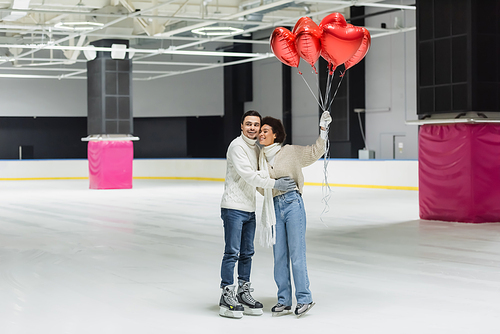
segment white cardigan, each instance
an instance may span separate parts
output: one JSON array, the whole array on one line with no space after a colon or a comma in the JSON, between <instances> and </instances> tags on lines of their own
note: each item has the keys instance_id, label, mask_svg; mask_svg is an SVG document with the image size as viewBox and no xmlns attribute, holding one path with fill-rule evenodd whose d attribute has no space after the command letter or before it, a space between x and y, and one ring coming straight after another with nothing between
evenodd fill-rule
<instances>
[{"instance_id":1,"label":"white cardigan","mask_svg":"<svg viewBox=\"0 0 500 334\"><path fill-rule=\"evenodd\" d=\"M256 144L256 140L251 140L242 134L233 140L229 146L227 152L227 164L226 175L223 194L221 204L221 208L232 209L248 212L255 212L256 208L256 200L255 195L256 191L256 187L267 188L274 188L275 180L270 178L267 172L258 171L258 162L259 148Z\"/></svg>"}]
</instances>

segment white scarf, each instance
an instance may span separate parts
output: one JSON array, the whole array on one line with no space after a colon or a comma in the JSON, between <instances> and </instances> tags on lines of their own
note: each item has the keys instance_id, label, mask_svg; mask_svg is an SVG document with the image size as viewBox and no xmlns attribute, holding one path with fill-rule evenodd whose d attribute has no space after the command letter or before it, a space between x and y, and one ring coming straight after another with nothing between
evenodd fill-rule
<instances>
[{"instance_id":1,"label":"white scarf","mask_svg":"<svg viewBox=\"0 0 500 334\"><path fill-rule=\"evenodd\" d=\"M251 139L247 137L242 133L244 132L241 132L241 136L244 141L252 148L254 148L256 144L257 140L258 139Z\"/></svg>"},{"instance_id":2,"label":"white scarf","mask_svg":"<svg viewBox=\"0 0 500 334\"><path fill-rule=\"evenodd\" d=\"M276 219L273 200L272 189L264 189L264 198L261 222L262 227L260 231L260 245L270 247L276 243L276 236L275 229ZM269 175L268 165L268 161L273 162L274 158L281 148L281 143L275 143L261 149L259 157L259 170L266 171Z\"/></svg>"}]
</instances>

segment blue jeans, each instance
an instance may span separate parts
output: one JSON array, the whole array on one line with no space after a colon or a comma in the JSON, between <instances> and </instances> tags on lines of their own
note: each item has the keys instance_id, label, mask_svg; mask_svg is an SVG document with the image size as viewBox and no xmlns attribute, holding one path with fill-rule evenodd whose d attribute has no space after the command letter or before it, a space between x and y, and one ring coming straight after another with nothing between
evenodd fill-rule
<instances>
[{"instance_id":1,"label":"blue jeans","mask_svg":"<svg viewBox=\"0 0 500 334\"><path fill-rule=\"evenodd\" d=\"M302 197L298 191L291 191L281 195L273 197L276 217L276 243L273 247L274 259L274 278L278 288L278 302L286 306L292 306L292 293L290 263L293 274L293 278L295 286L295 294L297 303L304 304L312 303L312 297L309 287L309 281L306 260L306 242L305 238L306 226L306 216Z\"/></svg>"},{"instance_id":2,"label":"blue jeans","mask_svg":"<svg viewBox=\"0 0 500 334\"><path fill-rule=\"evenodd\" d=\"M221 208L221 217L223 221L225 245L224 254L221 267L221 288L228 285L232 285L234 281L234 268L237 261L238 263L238 280L250 281L250 276L252 260L254 253L254 242L256 223L255 212L247 212L238 210Z\"/></svg>"}]
</instances>

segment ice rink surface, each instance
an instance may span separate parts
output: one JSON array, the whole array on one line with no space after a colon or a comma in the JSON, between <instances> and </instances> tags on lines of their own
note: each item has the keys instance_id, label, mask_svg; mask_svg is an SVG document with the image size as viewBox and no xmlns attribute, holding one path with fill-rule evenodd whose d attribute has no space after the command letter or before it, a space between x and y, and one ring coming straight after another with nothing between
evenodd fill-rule
<instances>
[{"instance_id":1,"label":"ice rink surface","mask_svg":"<svg viewBox=\"0 0 500 334\"><path fill-rule=\"evenodd\" d=\"M315 307L299 320L295 316L271 317L270 309L276 302L276 289L273 277L272 250L256 244L252 275L253 296L264 304L264 315L256 317L246 316L240 320L223 318L218 315L220 268L223 250L223 233L219 204L223 189L223 182L152 180L135 180L132 190L88 190L88 180L56 180L52 181L0 181L0 334L74 334L239 333L427 333L500 333L500 224L473 225L418 220L418 191L347 188L332 188L328 212L322 214L325 208L321 186L305 186L304 199L308 217L307 240L308 268ZM263 201L259 197L258 212Z\"/></svg>"}]
</instances>

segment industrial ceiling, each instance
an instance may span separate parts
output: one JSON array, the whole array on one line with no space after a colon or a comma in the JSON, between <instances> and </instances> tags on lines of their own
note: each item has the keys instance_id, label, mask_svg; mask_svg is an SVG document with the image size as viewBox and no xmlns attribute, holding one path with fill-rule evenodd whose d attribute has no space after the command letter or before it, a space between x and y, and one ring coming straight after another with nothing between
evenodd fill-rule
<instances>
[{"instance_id":1,"label":"industrial ceiling","mask_svg":"<svg viewBox=\"0 0 500 334\"><path fill-rule=\"evenodd\" d=\"M403 5L401 1L368 0L364 1L294 0L160 0L140 1L120 0L0 0L0 78L27 78L86 79L86 63L95 49L89 43L101 39L124 39L130 42L127 50L133 61L133 80L150 80L274 57L269 47L269 37L276 26L293 27L299 18L307 15L319 24L322 18L333 12L339 12L349 19L350 6L362 6L374 8L382 12L390 10L415 10L415 5ZM414 27L403 27L396 25L392 27L367 27L373 38L416 29ZM235 53L224 51L235 42L253 44L252 52Z\"/></svg>"}]
</instances>

